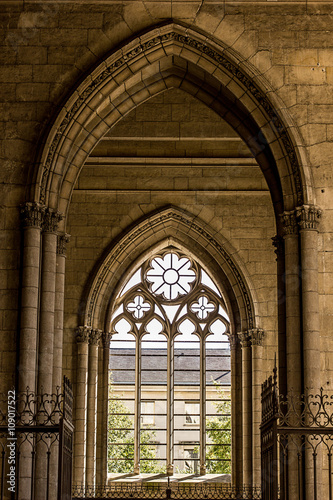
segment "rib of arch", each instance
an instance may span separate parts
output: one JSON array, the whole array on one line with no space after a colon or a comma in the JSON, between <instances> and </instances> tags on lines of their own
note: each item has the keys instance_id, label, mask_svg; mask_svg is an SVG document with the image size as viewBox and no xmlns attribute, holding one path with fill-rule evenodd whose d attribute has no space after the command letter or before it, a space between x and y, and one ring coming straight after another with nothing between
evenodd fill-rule
<instances>
[{"instance_id":1,"label":"rib of arch","mask_svg":"<svg viewBox=\"0 0 333 500\"><path fill-rule=\"evenodd\" d=\"M263 77L258 75L250 64L242 61L240 55L202 34L176 23L170 23L153 29L133 39L107 57L91 73L73 92L56 118L44 144L40 149L35 176L31 184L31 199L67 214L73 188L85 160L101 138L120 120L135 107L157 94L171 88L179 88L193 95L214 110L235 129L252 151L267 180L276 215L305 203L314 203L310 171L300 136L286 110Z\"/></svg>"},{"instance_id":2,"label":"rib of arch","mask_svg":"<svg viewBox=\"0 0 333 500\"><path fill-rule=\"evenodd\" d=\"M235 333L242 330L246 330L256 327L260 321L258 306L254 290L244 265L230 244L218 233L214 234L199 218L183 210L172 206L167 207L147 216L132 227L114 244L108 249L95 271L82 301L85 305L85 310L79 323L94 328L109 331L112 312L112 302L130 275L150 256L171 246L196 259L218 285L223 294L226 301L231 323L231 332Z\"/></svg>"}]
</instances>

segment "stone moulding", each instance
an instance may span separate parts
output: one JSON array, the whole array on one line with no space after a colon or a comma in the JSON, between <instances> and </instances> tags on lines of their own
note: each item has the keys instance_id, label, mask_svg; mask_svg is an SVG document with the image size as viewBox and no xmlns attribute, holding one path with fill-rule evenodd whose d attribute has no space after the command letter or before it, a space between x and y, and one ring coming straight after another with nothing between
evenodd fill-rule
<instances>
[{"instance_id":1,"label":"stone moulding","mask_svg":"<svg viewBox=\"0 0 333 500\"><path fill-rule=\"evenodd\" d=\"M44 153L45 160L42 167L42 172L39 187L39 202L43 204L46 200L48 186L50 182L50 176L56 161L57 152L61 146L62 139L70 128L75 118L76 113L87 103L100 86L104 86L107 81L113 79L118 72L136 58L153 49L164 48L171 44L186 47L209 59L218 67L222 67L230 73L249 92L269 118L271 124L275 129L282 143L289 161L294 182L298 206L304 203L300 168L295 149L288 131L265 94L252 79L243 72L238 64L230 59L223 52L224 48L217 48L206 39L199 39L200 35L191 30L191 34L186 33L184 28L180 25L170 24L157 36L158 29L151 30L151 38L147 39L148 34L141 38L137 38L108 58L90 75L88 84L81 84L65 105L66 112L62 119L58 118L60 123L53 128L53 138Z\"/></svg>"},{"instance_id":2,"label":"stone moulding","mask_svg":"<svg viewBox=\"0 0 333 500\"><path fill-rule=\"evenodd\" d=\"M170 209L151 217L132 230L113 247L104 263L99 270L88 297L86 313L86 323L88 326L92 325L94 312L98 296L102 287L107 282L107 277L113 267L119 262L118 258L126 249L140 238L148 231L171 220L181 223L203 238L213 246L227 264L233 275L241 291L247 318L248 329L254 328L254 318L252 301L246 284L240 271L232 258L223 246L201 225L185 214L174 209Z\"/></svg>"}]
</instances>

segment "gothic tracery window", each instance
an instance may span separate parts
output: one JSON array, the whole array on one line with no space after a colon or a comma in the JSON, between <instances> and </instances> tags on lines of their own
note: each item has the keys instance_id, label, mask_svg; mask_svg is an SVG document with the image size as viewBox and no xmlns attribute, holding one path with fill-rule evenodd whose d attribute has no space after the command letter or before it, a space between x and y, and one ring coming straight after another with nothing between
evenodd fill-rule
<instances>
[{"instance_id":1,"label":"gothic tracery window","mask_svg":"<svg viewBox=\"0 0 333 500\"><path fill-rule=\"evenodd\" d=\"M216 285L199 263L173 248L169 248L147 260L138 270L131 275L114 301L111 330L109 413L109 472L162 472L170 474L177 472L230 472L230 410L220 416L221 407L230 408L230 355L228 338L230 325L224 300Z\"/></svg>"}]
</instances>

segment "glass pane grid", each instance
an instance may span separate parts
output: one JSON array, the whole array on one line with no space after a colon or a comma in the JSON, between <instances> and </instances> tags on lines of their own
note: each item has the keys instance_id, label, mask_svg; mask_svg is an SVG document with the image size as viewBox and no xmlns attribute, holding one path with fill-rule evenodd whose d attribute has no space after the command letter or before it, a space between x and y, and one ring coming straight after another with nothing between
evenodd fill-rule
<instances>
[{"instance_id":1,"label":"glass pane grid","mask_svg":"<svg viewBox=\"0 0 333 500\"><path fill-rule=\"evenodd\" d=\"M230 353L227 334L229 321L224 301L215 284L199 266L177 252L170 251L152 259L134 274L123 288L112 320L118 333L112 337L111 347L110 370L114 372L114 384L118 396L109 399L109 405L116 406L120 401L127 409L109 411L109 419L130 419L131 425L122 423L112 429L119 433L117 445L109 442L110 448L129 449L127 457L120 456L119 460L133 470L134 432L139 431L141 472L165 471L168 445L173 452L175 466L179 471L189 473L198 472L200 447L200 408L199 393L201 380L200 375L200 336L213 310L219 319L210 324L212 334L205 340L206 360L206 400L204 411L207 427L206 464L215 472L231 472L224 469L225 465L230 469L230 412L224 406L230 406ZM141 398L138 419L140 429L134 424L135 384L139 374L135 372L136 341L130 332L140 328L149 310L155 314L155 318L146 322L144 326L147 332L140 343L141 371ZM181 319L171 350L171 395L170 406L172 415L167 407L167 360L166 317L171 324L178 314ZM192 300L187 302L186 295L198 284L198 294L191 294ZM167 441L167 420L170 416L170 436ZM197 322L187 315L190 310L198 317ZM229 397L222 396L220 391L224 386ZM229 453L220 457L219 448ZM155 299L149 299L147 293L154 294ZM118 461L117 454L111 453L113 459ZM122 317L117 324L117 315Z\"/></svg>"}]
</instances>

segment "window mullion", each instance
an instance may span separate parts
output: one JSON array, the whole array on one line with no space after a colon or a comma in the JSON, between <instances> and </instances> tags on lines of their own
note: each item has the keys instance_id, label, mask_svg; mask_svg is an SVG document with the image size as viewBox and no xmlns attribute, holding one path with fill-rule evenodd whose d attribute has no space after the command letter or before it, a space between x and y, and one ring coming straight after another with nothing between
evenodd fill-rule
<instances>
[{"instance_id":1,"label":"window mullion","mask_svg":"<svg viewBox=\"0 0 333 500\"><path fill-rule=\"evenodd\" d=\"M167 474L172 476L173 472L173 430L174 408L174 385L173 346L173 339L171 339L171 335L169 331L167 346L167 434L166 447L167 469Z\"/></svg>"},{"instance_id":2,"label":"window mullion","mask_svg":"<svg viewBox=\"0 0 333 500\"><path fill-rule=\"evenodd\" d=\"M206 472L206 358L205 339L201 337L200 340L200 475L204 475Z\"/></svg>"},{"instance_id":3,"label":"window mullion","mask_svg":"<svg viewBox=\"0 0 333 500\"><path fill-rule=\"evenodd\" d=\"M140 438L141 404L141 339L138 337L136 337L136 344L135 367L135 404L134 427L134 473L139 475L140 471Z\"/></svg>"}]
</instances>

